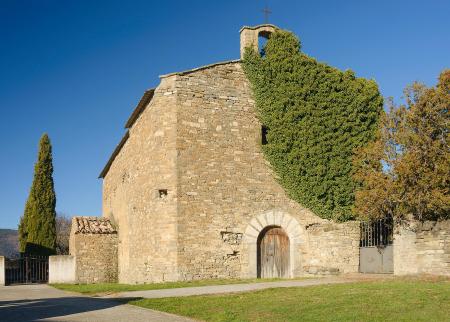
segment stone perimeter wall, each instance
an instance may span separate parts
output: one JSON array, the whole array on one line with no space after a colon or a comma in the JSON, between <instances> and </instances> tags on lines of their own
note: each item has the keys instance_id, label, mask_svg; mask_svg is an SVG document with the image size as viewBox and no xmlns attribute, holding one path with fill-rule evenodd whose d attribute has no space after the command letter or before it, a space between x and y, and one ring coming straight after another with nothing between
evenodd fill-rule
<instances>
[{"instance_id":1,"label":"stone perimeter wall","mask_svg":"<svg viewBox=\"0 0 450 322\"><path fill-rule=\"evenodd\" d=\"M55 255L49 257L49 283L69 283L69 284L77 282L76 269L76 260L75 256L65 255Z\"/></svg>"},{"instance_id":2,"label":"stone perimeter wall","mask_svg":"<svg viewBox=\"0 0 450 322\"><path fill-rule=\"evenodd\" d=\"M75 256L75 279L77 283L98 283L117 282L118 278L118 257L117 252L118 238L117 234L84 234L80 233L76 234L71 233L69 251L71 256Z\"/></svg>"},{"instance_id":3,"label":"stone perimeter wall","mask_svg":"<svg viewBox=\"0 0 450 322\"><path fill-rule=\"evenodd\" d=\"M421 274L444 275L450 276L450 220L436 222L430 221L422 223L413 221L408 224L403 224L396 227L396 231L394 235L394 275Z\"/></svg>"},{"instance_id":4,"label":"stone perimeter wall","mask_svg":"<svg viewBox=\"0 0 450 322\"><path fill-rule=\"evenodd\" d=\"M4 256L0 256L0 286L6 285L5 284L5 269L6 271L5 264L5 258Z\"/></svg>"}]
</instances>

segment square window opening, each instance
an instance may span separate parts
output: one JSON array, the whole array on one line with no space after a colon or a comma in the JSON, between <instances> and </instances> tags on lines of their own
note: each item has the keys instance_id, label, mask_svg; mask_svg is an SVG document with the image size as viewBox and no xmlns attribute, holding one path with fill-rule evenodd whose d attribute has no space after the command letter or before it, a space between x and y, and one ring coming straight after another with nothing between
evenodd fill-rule
<instances>
[{"instance_id":1,"label":"square window opening","mask_svg":"<svg viewBox=\"0 0 450 322\"><path fill-rule=\"evenodd\" d=\"M168 195L168 190L166 189L159 189L158 192L158 197L163 199L167 197Z\"/></svg>"}]
</instances>

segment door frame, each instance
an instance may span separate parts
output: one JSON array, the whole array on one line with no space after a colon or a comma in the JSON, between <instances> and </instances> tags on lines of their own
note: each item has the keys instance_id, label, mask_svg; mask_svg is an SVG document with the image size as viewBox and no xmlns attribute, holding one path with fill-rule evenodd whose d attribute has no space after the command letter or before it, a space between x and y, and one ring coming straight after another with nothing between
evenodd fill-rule
<instances>
[{"instance_id":1,"label":"door frame","mask_svg":"<svg viewBox=\"0 0 450 322\"><path fill-rule=\"evenodd\" d=\"M277 228L282 229L284 234L285 234L289 241L290 241L289 237L285 230L282 227L273 225L272 226L268 226L263 229L260 233L257 239L257 278L262 278L262 264L261 243L263 239L268 231L274 228ZM288 252L287 256L289 257L288 260L289 266L290 264L290 243L289 243L288 247ZM288 266L288 270L289 272L289 268Z\"/></svg>"},{"instance_id":2,"label":"door frame","mask_svg":"<svg viewBox=\"0 0 450 322\"><path fill-rule=\"evenodd\" d=\"M258 261L257 257L258 237L265 228L271 226L276 226L284 229L289 238L289 272L288 277L291 278L301 274L300 252L301 238L306 235L303 228L302 228L297 220L287 212L280 210L271 210L253 217L247 226L243 238L243 251L248 255L248 265L241 265L241 274L242 278L257 278L257 271Z\"/></svg>"}]
</instances>

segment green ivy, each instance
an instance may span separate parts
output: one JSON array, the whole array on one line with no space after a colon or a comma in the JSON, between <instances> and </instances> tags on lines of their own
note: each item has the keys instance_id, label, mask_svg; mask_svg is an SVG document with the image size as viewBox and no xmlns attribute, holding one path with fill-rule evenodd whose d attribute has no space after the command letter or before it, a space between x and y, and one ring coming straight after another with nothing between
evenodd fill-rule
<instances>
[{"instance_id":1,"label":"green ivy","mask_svg":"<svg viewBox=\"0 0 450 322\"><path fill-rule=\"evenodd\" d=\"M319 62L301 52L299 39L290 32L279 30L271 35L263 48L264 56L248 48L245 53L243 63L244 70L251 83L255 97L258 114L262 124L268 128L267 143L262 146L265 155L279 177L280 182L292 199L309 208L321 217L341 221L352 219L351 207L354 203L354 192L357 184L352 180L352 158L354 149L363 145L374 139L376 129L382 109L383 101L375 81L355 77L352 71L342 71Z\"/></svg>"}]
</instances>

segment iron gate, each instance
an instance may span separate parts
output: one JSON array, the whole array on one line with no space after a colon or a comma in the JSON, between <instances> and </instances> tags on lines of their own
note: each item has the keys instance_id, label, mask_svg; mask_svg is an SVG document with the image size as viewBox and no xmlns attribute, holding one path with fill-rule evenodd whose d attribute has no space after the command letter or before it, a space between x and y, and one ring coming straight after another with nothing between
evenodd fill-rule
<instances>
[{"instance_id":1,"label":"iron gate","mask_svg":"<svg viewBox=\"0 0 450 322\"><path fill-rule=\"evenodd\" d=\"M6 259L5 264L5 279L6 285L17 284L48 283L48 256L24 255L17 259Z\"/></svg>"},{"instance_id":2,"label":"iron gate","mask_svg":"<svg viewBox=\"0 0 450 322\"><path fill-rule=\"evenodd\" d=\"M360 273L393 273L393 220L389 218L379 220L370 222L361 222L360 251Z\"/></svg>"}]
</instances>

